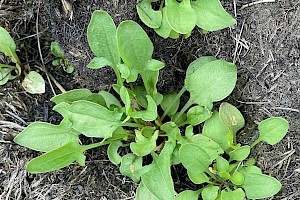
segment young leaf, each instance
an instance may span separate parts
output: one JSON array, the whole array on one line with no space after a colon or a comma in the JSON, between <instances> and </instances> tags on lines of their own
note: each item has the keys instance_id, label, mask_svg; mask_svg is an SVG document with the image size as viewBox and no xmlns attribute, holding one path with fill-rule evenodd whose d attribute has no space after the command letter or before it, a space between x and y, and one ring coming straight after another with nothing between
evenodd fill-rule
<instances>
[{"instance_id":1,"label":"young leaf","mask_svg":"<svg viewBox=\"0 0 300 200\"><path fill-rule=\"evenodd\" d=\"M228 171L229 167L229 162L227 160L220 156L219 155L216 159L217 170L220 171Z\"/></svg>"},{"instance_id":2,"label":"young leaf","mask_svg":"<svg viewBox=\"0 0 300 200\"><path fill-rule=\"evenodd\" d=\"M124 175L130 177L133 181L137 182L140 180L142 169L142 157L139 157L133 154L126 154L126 155L122 157L120 168L120 172Z\"/></svg>"},{"instance_id":3,"label":"young leaf","mask_svg":"<svg viewBox=\"0 0 300 200\"><path fill-rule=\"evenodd\" d=\"M206 187L202 190L201 195L203 200L215 200L217 198L218 194L219 188L218 186L210 185Z\"/></svg>"},{"instance_id":4,"label":"young leaf","mask_svg":"<svg viewBox=\"0 0 300 200\"><path fill-rule=\"evenodd\" d=\"M159 71L153 71L147 70L141 73L141 74L145 87L147 91L147 95L148 94L154 97L155 94L157 94L157 91L156 86L158 81Z\"/></svg>"},{"instance_id":5,"label":"young leaf","mask_svg":"<svg viewBox=\"0 0 300 200\"><path fill-rule=\"evenodd\" d=\"M154 29L157 34L165 39L169 37L170 34L172 29L169 24L167 18L166 9L164 6L162 9L162 20L161 24L159 28L154 28Z\"/></svg>"},{"instance_id":6,"label":"young leaf","mask_svg":"<svg viewBox=\"0 0 300 200\"><path fill-rule=\"evenodd\" d=\"M120 120L123 114L116 111L110 111L104 107L95 103L83 100L73 102L71 105L63 102L55 106L53 109L63 115L64 117L69 119L72 123L72 128L88 137L108 138L112 136L112 132L122 125Z\"/></svg>"},{"instance_id":7,"label":"young leaf","mask_svg":"<svg viewBox=\"0 0 300 200\"><path fill-rule=\"evenodd\" d=\"M244 177L241 173L237 172L234 172L230 177L231 182L236 185L242 185L244 181Z\"/></svg>"},{"instance_id":8,"label":"young leaf","mask_svg":"<svg viewBox=\"0 0 300 200\"><path fill-rule=\"evenodd\" d=\"M262 141L262 140L267 142L269 144L273 145L278 143L286 134L289 128L289 126L288 121L282 118L278 117L271 117L273 118L269 118L261 122L260 123L258 127L260 134L258 140Z\"/></svg>"},{"instance_id":9,"label":"young leaf","mask_svg":"<svg viewBox=\"0 0 300 200\"><path fill-rule=\"evenodd\" d=\"M166 114L170 116L171 116L175 114L177 111L179 107L180 101L180 99L176 99L174 98L178 95L175 93L170 93L168 94L164 94L163 96L163 100L160 105L162 107L163 111L169 110L170 111ZM171 105L171 109L170 107Z\"/></svg>"},{"instance_id":10,"label":"young leaf","mask_svg":"<svg viewBox=\"0 0 300 200\"><path fill-rule=\"evenodd\" d=\"M116 97L110 93L105 91L101 91L97 94L99 94L104 98L106 105L107 108L110 108L112 104L113 105L118 107L122 107L120 103Z\"/></svg>"},{"instance_id":11,"label":"young leaf","mask_svg":"<svg viewBox=\"0 0 300 200\"><path fill-rule=\"evenodd\" d=\"M156 103L153 99L152 97L147 95L146 97L148 102L148 105L146 110L133 112L128 115L132 117L133 118L140 118L145 121L152 121L156 119L157 117L157 107Z\"/></svg>"},{"instance_id":12,"label":"young leaf","mask_svg":"<svg viewBox=\"0 0 300 200\"><path fill-rule=\"evenodd\" d=\"M78 143L70 142L57 149L51 151L31 160L28 164L26 168L26 170L30 173L43 173L52 171L60 169L67 166L71 164L72 162L77 161L79 164L84 165L85 159L85 157L83 153L83 148Z\"/></svg>"},{"instance_id":13,"label":"young leaf","mask_svg":"<svg viewBox=\"0 0 300 200\"><path fill-rule=\"evenodd\" d=\"M151 58L153 53L153 45L151 41L148 37L144 30L135 22L131 21L123 21L119 26L117 30L117 40L118 50L120 55L125 64L130 68L131 72L130 77L126 79L128 83L129 82L133 82L137 79L137 75L143 72L146 65Z\"/></svg>"},{"instance_id":14,"label":"young leaf","mask_svg":"<svg viewBox=\"0 0 300 200\"><path fill-rule=\"evenodd\" d=\"M66 123L66 120L63 120L60 125L53 125L48 123L42 122L35 122L31 124L14 138L14 142L18 144L37 151L48 152L58 148L70 142L75 142L78 140L78 136L77 132L71 129L71 123Z\"/></svg>"},{"instance_id":15,"label":"young leaf","mask_svg":"<svg viewBox=\"0 0 300 200\"><path fill-rule=\"evenodd\" d=\"M244 127L245 121L242 115L238 109L234 106L228 103L224 102L225 103L222 103L220 107L219 114L220 118L224 124L230 131L231 133L236 134L238 130Z\"/></svg>"},{"instance_id":16,"label":"young leaf","mask_svg":"<svg viewBox=\"0 0 300 200\"><path fill-rule=\"evenodd\" d=\"M271 197L279 192L281 188L281 186L280 182L276 179L270 176L264 174L252 173L244 174L245 178L244 182L242 186L245 191L246 195L249 199L259 199Z\"/></svg>"},{"instance_id":17,"label":"young leaf","mask_svg":"<svg viewBox=\"0 0 300 200\"><path fill-rule=\"evenodd\" d=\"M185 85L186 89L190 92L190 98L193 103L197 103L198 105L206 107L208 109L212 109L212 103L223 99L229 95L233 90L235 86L237 78L237 70L235 65L222 60L218 60L210 62L205 64L201 67L196 70L193 74L186 74Z\"/></svg>"},{"instance_id":18,"label":"young leaf","mask_svg":"<svg viewBox=\"0 0 300 200\"><path fill-rule=\"evenodd\" d=\"M245 196L245 195L244 191L240 188L237 189L233 191L229 190L225 191L227 190L222 190L221 193L221 200L244 200Z\"/></svg>"},{"instance_id":19,"label":"young leaf","mask_svg":"<svg viewBox=\"0 0 300 200\"><path fill-rule=\"evenodd\" d=\"M97 69L108 66L113 66L113 64L104 57L96 57L92 59L87 66L87 68L93 69Z\"/></svg>"},{"instance_id":20,"label":"young leaf","mask_svg":"<svg viewBox=\"0 0 300 200\"><path fill-rule=\"evenodd\" d=\"M32 94L40 94L45 92L45 82L42 76L38 73L34 71L31 71L29 74L25 75L25 77L22 83L23 88L28 92Z\"/></svg>"},{"instance_id":21,"label":"young leaf","mask_svg":"<svg viewBox=\"0 0 300 200\"><path fill-rule=\"evenodd\" d=\"M229 162L233 160L239 161L243 161L244 160L249 156L250 152L250 146L243 146L237 149L235 149L229 152L230 160Z\"/></svg>"},{"instance_id":22,"label":"young leaf","mask_svg":"<svg viewBox=\"0 0 300 200\"><path fill-rule=\"evenodd\" d=\"M76 101L80 100L84 100L96 103L103 106L107 106L106 105L104 98L99 94L92 93L90 90L86 89L74 89L61 94L57 95L52 98L51 97L51 101L55 103L55 104L59 104L63 102L70 104Z\"/></svg>"},{"instance_id":23,"label":"young leaf","mask_svg":"<svg viewBox=\"0 0 300 200\"><path fill-rule=\"evenodd\" d=\"M136 200L160 200L154 196L147 188L143 183L144 182L141 182L137 189L136 194Z\"/></svg>"},{"instance_id":24,"label":"young leaf","mask_svg":"<svg viewBox=\"0 0 300 200\"><path fill-rule=\"evenodd\" d=\"M121 157L118 153L119 146L120 148L123 144L122 142L118 140L119 141L115 141L111 142L109 146L108 145L107 154L109 159L113 164L117 165L121 162L122 158Z\"/></svg>"},{"instance_id":25,"label":"young leaf","mask_svg":"<svg viewBox=\"0 0 300 200\"><path fill-rule=\"evenodd\" d=\"M0 86L5 84L10 80L11 74L11 72L14 70L7 68L0 68Z\"/></svg>"},{"instance_id":26,"label":"young leaf","mask_svg":"<svg viewBox=\"0 0 300 200\"><path fill-rule=\"evenodd\" d=\"M120 89L120 95L121 99L125 105L126 114L128 115L130 114L132 110L131 105L131 100L129 94L127 90L123 85Z\"/></svg>"},{"instance_id":27,"label":"young leaf","mask_svg":"<svg viewBox=\"0 0 300 200\"><path fill-rule=\"evenodd\" d=\"M135 132L136 136L136 142L134 143L135 142L130 143L130 148L134 154L135 154L138 156L145 156L152 152L155 149L156 145L156 141L158 137L158 131L155 131L152 137L148 138L144 137L140 131L136 130Z\"/></svg>"},{"instance_id":28,"label":"young leaf","mask_svg":"<svg viewBox=\"0 0 300 200\"><path fill-rule=\"evenodd\" d=\"M216 111L214 111L212 115L209 119L205 121L202 135L206 136L206 137L210 138L214 141L218 143L222 148L225 151L230 148L227 140L227 135L228 131L227 129L222 122L219 117L219 113Z\"/></svg>"},{"instance_id":29,"label":"young leaf","mask_svg":"<svg viewBox=\"0 0 300 200\"><path fill-rule=\"evenodd\" d=\"M194 10L197 16L196 24L201 28L207 31L216 31L224 28L229 27L237 23L235 19L229 14L225 11L221 4L219 0L197 0L191 2L192 7Z\"/></svg>"},{"instance_id":30,"label":"young leaf","mask_svg":"<svg viewBox=\"0 0 300 200\"><path fill-rule=\"evenodd\" d=\"M143 0L142 2L138 3L136 7L137 9L138 14L143 23L145 23L148 27L153 28L158 28L161 26L162 20L162 12L159 10L154 10L153 11L151 3L154 1L148 0Z\"/></svg>"},{"instance_id":31,"label":"young leaf","mask_svg":"<svg viewBox=\"0 0 300 200\"><path fill-rule=\"evenodd\" d=\"M111 17L106 12L97 10L93 12L90 23L89 23L87 31L87 37L89 45L94 54L98 57L103 57L108 61L109 61L115 65L119 64L120 62L120 58L117 47L116 28L114 23Z\"/></svg>"},{"instance_id":32,"label":"young leaf","mask_svg":"<svg viewBox=\"0 0 300 200\"><path fill-rule=\"evenodd\" d=\"M191 6L190 1L191 0L183 0L179 2L175 0L167 0L165 1L166 5L165 7L166 11L167 19L171 28L175 30L177 32L183 34L189 33L195 27L196 21L196 16L195 12Z\"/></svg>"},{"instance_id":33,"label":"young leaf","mask_svg":"<svg viewBox=\"0 0 300 200\"><path fill-rule=\"evenodd\" d=\"M212 112L204 107L200 106L195 106L191 108L190 108L188 112L187 113L187 121L184 123L189 124L195 126L205 121L211 117L212 113Z\"/></svg>"},{"instance_id":34,"label":"young leaf","mask_svg":"<svg viewBox=\"0 0 300 200\"><path fill-rule=\"evenodd\" d=\"M65 59L65 57L62 51L61 50L61 49L58 43L54 41L55 42L51 42L50 49L53 55L56 57L63 59Z\"/></svg>"},{"instance_id":35,"label":"young leaf","mask_svg":"<svg viewBox=\"0 0 300 200\"><path fill-rule=\"evenodd\" d=\"M16 49L16 45L13 39L10 35L4 28L0 27L0 52L2 52L7 56L13 56L13 51L14 53Z\"/></svg>"},{"instance_id":36,"label":"young leaf","mask_svg":"<svg viewBox=\"0 0 300 200\"><path fill-rule=\"evenodd\" d=\"M180 193L176 196L175 200L198 200L199 193L201 192L198 191L186 190Z\"/></svg>"}]
</instances>

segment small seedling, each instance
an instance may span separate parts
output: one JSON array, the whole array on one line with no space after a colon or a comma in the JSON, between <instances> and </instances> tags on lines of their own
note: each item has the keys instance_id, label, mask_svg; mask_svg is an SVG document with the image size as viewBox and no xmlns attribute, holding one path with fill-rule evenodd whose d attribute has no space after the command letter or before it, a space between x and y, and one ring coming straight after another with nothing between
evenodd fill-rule
<instances>
[{"instance_id":1,"label":"small seedling","mask_svg":"<svg viewBox=\"0 0 300 200\"><path fill-rule=\"evenodd\" d=\"M59 44L56 42L51 42L51 50L52 54L56 57L56 59L52 61L52 65L56 67L62 67L65 72L69 73L73 73L74 71L74 67L71 65L70 65L68 61L65 57L63 53L60 48Z\"/></svg>"},{"instance_id":2,"label":"small seedling","mask_svg":"<svg viewBox=\"0 0 300 200\"><path fill-rule=\"evenodd\" d=\"M142 1L138 1L137 6L137 11L140 18L147 26L154 29L157 34L164 38L178 38L180 34L184 34L188 38L196 25L201 28L205 32L211 31L215 31L229 27L236 24L236 20L229 14L225 11L221 4L219 0L144 0ZM157 8L153 8L153 4L155 4Z\"/></svg>"},{"instance_id":3,"label":"small seedling","mask_svg":"<svg viewBox=\"0 0 300 200\"><path fill-rule=\"evenodd\" d=\"M22 83L23 88L28 92L32 94L43 93L45 92L45 84L44 80L41 75L34 71L29 71L31 72L27 73L27 69L25 69L25 67L21 62L16 53L16 45L13 39L10 35L4 28L0 27L0 52L4 53L4 55L10 57L13 64L4 64L0 63L0 85L4 85L5 84L10 80L12 80L16 78L20 78L24 75L24 79Z\"/></svg>"},{"instance_id":4,"label":"small seedling","mask_svg":"<svg viewBox=\"0 0 300 200\"><path fill-rule=\"evenodd\" d=\"M29 173L44 173L66 167L75 161L82 165L86 165L84 151L108 144L107 155L113 164L120 166L120 172L134 181L140 183L136 193L136 200L152 199L165 200L197 200L200 196L205 200L242 200L246 197L250 199L260 199L270 197L278 193L281 188L280 182L273 177L263 174L260 168L255 165L255 159L249 157L251 149L260 141L273 145L279 142L287 133L289 125L285 119L277 117L272 117L261 122L258 127L261 136L251 145L242 145L237 142L236 136L244 126L245 122L239 110L231 104L225 102L221 104L218 111L213 109L213 103L225 99L233 90L237 80L237 69L234 64L208 56L197 59L188 66L184 86L179 93L160 94L156 88L159 71L165 64L152 58L153 50L153 45L144 30L136 23L130 20L122 22L117 28L109 15L103 11L94 11L88 28L87 35L89 44L96 57L91 60L88 67L95 69L110 65L115 71L117 78L117 83L113 87L118 96L112 94L105 91L94 93L86 89L76 89L56 96L51 99L56 105L53 109L62 115L63 119L58 126L43 122L33 122L13 140L18 144L45 153L29 162L26 168ZM186 168L189 179L200 188L194 191L188 190L176 194L171 173L171 165L180 165ZM101 142L84 145L80 142L80 136L102 138ZM186 92L190 92L190 98L184 106L180 108L180 97ZM145 86L136 86L131 84L137 80L139 74ZM130 152L123 156L119 155L119 149L129 148ZM202 132L195 132L194 127L203 124ZM145 165L144 159L152 157L152 163Z\"/></svg>"}]
</instances>

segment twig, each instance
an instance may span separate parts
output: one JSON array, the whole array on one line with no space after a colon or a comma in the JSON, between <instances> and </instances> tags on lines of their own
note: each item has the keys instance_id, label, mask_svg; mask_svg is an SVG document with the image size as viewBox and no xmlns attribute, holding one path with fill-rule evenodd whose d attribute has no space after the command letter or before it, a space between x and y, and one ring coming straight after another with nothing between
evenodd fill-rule
<instances>
[{"instance_id":1,"label":"twig","mask_svg":"<svg viewBox=\"0 0 300 200\"><path fill-rule=\"evenodd\" d=\"M251 6L256 5L262 3L271 3L277 1L275 0L260 0L258 1L246 4L241 7L241 10Z\"/></svg>"},{"instance_id":2,"label":"twig","mask_svg":"<svg viewBox=\"0 0 300 200\"><path fill-rule=\"evenodd\" d=\"M296 112L300 113L300 110L298 109L291 108L279 107L275 107L270 109L284 110L295 112Z\"/></svg>"},{"instance_id":3,"label":"twig","mask_svg":"<svg viewBox=\"0 0 300 200\"><path fill-rule=\"evenodd\" d=\"M0 125L1 127L5 127L14 128L20 130L22 130L26 129L22 126L16 123L7 121L0 121Z\"/></svg>"},{"instance_id":4,"label":"twig","mask_svg":"<svg viewBox=\"0 0 300 200\"><path fill-rule=\"evenodd\" d=\"M245 19L242 24L241 30L238 36L236 34L237 39L236 37L236 44L234 54L233 63L236 63L237 57L237 52L239 47L240 41L244 26L245 22Z\"/></svg>"}]
</instances>

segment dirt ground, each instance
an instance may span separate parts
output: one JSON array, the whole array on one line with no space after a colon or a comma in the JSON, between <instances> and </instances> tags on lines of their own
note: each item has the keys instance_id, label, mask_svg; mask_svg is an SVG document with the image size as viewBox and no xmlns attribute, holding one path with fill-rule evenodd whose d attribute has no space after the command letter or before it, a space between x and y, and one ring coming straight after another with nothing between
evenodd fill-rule
<instances>
[{"instance_id":1,"label":"dirt ground","mask_svg":"<svg viewBox=\"0 0 300 200\"><path fill-rule=\"evenodd\" d=\"M109 88L115 80L111 69L91 70L84 67L93 56L88 47L86 36L86 30L92 11L96 9L107 10L113 17L116 24L125 19L132 19L142 24L136 14L134 0L83 0L72 1L74 14L72 20L68 19L59 0L40 1L26 0L0 0L0 25L10 31L18 46L18 53L23 63L27 64L33 69L42 73L46 81L46 93L41 95L31 95L24 92L18 79L0 87L0 199L130 199L134 199L137 185L128 178L121 175L116 167L107 160L105 147L86 152L88 162L84 168L75 164L52 173L33 175L26 173L25 166L28 161L40 154L17 145L12 142L13 137L31 122L36 121L59 122L60 116L51 110L53 106L49 99L55 94L60 92L53 82L53 92L42 67L43 62L51 75L67 90L83 87L96 91ZM224 7L237 18L238 24L230 29L204 34L197 28L188 39L180 38L176 40L159 38L154 32L143 25L155 47L154 57L165 62L166 66L160 76L159 91L178 91L183 84L186 69L189 63L202 55L211 55L234 62L238 65L238 83L234 93L226 100L238 107L246 118L246 128L240 134L239 140L245 144L251 143L257 136L257 122L271 116L283 116L291 123L289 133L280 143L274 146L259 144L251 153L265 173L276 177L283 185L282 190L272 199L277 200L300 199L300 133L298 129L300 125L300 0L282 0L266 3L257 3L260 1L232 0L223 2ZM52 40L59 41L68 59L75 67L75 72L70 75L51 66L52 57L48 46ZM185 174L178 168L172 172L181 175L174 181L177 191L195 187L185 182ZM0 54L0 60L4 62L4 56Z\"/></svg>"}]
</instances>

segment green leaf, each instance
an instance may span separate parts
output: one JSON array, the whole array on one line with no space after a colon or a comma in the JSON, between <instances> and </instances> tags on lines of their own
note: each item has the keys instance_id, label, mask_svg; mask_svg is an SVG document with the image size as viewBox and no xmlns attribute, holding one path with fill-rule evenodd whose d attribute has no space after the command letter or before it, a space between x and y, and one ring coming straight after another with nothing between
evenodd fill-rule
<instances>
[{"instance_id":1,"label":"green leaf","mask_svg":"<svg viewBox=\"0 0 300 200\"><path fill-rule=\"evenodd\" d=\"M13 39L10 35L4 28L0 27L0 52L2 52L7 56L13 56L13 52L14 53L16 49L16 45Z\"/></svg>"},{"instance_id":2,"label":"green leaf","mask_svg":"<svg viewBox=\"0 0 300 200\"><path fill-rule=\"evenodd\" d=\"M55 42L51 42L50 49L53 55L56 57L63 59L65 59L65 57L62 51L61 50L60 45L59 47L59 43L58 43L54 41Z\"/></svg>"},{"instance_id":3,"label":"green leaf","mask_svg":"<svg viewBox=\"0 0 300 200\"><path fill-rule=\"evenodd\" d=\"M130 74L130 70L128 66L125 64L118 64L117 67L121 74L121 76L124 80L125 79L129 78Z\"/></svg>"},{"instance_id":4,"label":"green leaf","mask_svg":"<svg viewBox=\"0 0 300 200\"><path fill-rule=\"evenodd\" d=\"M201 192L198 191L186 190L182 192L181 192L176 196L175 200L198 200L199 193Z\"/></svg>"},{"instance_id":5,"label":"green leaf","mask_svg":"<svg viewBox=\"0 0 300 200\"><path fill-rule=\"evenodd\" d=\"M153 45L151 41L145 32L136 22L132 21L123 21L119 26L117 30L117 38L118 50L121 57L125 64L130 68L131 72L130 77L126 79L128 83L129 82L133 82L137 79L137 75L143 72L146 65L151 58L153 53Z\"/></svg>"},{"instance_id":6,"label":"green leaf","mask_svg":"<svg viewBox=\"0 0 300 200\"><path fill-rule=\"evenodd\" d=\"M92 59L87 66L87 68L93 69L97 69L108 66L113 66L113 64L104 57L96 57Z\"/></svg>"},{"instance_id":7,"label":"green leaf","mask_svg":"<svg viewBox=\"0 0 300 200\"><path fill-rule=\"evenodd\" d=\"M133 90L136 96L135 97L139 105L140 105L144 108L147 108L147 97L146 99L147 94L146 90L144 86L138 86L134 87L134 90Z\"/></svg>"},{"instance_id":8,"label":"green leaf","mask_svg":"<svg viewBox=\"0 0 300 200\"><path fill-rule=\"evenodd\" d=\"M222 179L227 180L230 178L230 174L226 171L219 171L218 174Z\"/></svg>"},{"instance_id":9,"label":"green leaf","mask_svg":"<svg viewBox=\"0 0 300 200\"><path fill-rule=\"evenodd\" d=\"M151 138L154 133L156 129L156 127L148 126L144 126L141 131L142 135L148 138L149 138L150 136Z\"/></svg>"},{"instance_id":10,"label":"green leaf","mask_svg":"<svg viewBox=\"0 0 300 200\"><path fill-rule=\"evenodd\" d=\"M209 110L201 106L195 106L191 108L190 108L187 113L187 121L184 123L189 124L195 126L205 121L211 117L212 116L212 112Z\"/></svg>"},{"instance_id":11,"label":"green leaf","mask_svg":"<svg viewBox=\"0 0 300 200\"><path fill-rule=\"evenodd\" d=\"M270 176L262 174L254 173L250 173L245 175L245 179L243 184L242 186L245 191L247 197L251 199L259 199L271 197L279 192L281 188L281 186L280 182L276 179Z\"/></svg>"},{"instance_id":12,"label":"green leaf","mask_svg":"<svg viewBox=\"0 0 300 200\"><path fill-rule=\"evenodd\" d=\"M118 107L122 107L120 103L116 97L110 93L105 91L101 91L97 94L99 94L103 97L106 104L106 107L109 108L113 105Z\"/></svg>"},{"instance_id":13,"label":"green leaf","mask_svg":"<svg viewBox=\"0 0 300 200\"><path fill-rule=\"evenodd\" d=\"M14 70L7 68L0 68L0 86L5 84L10 80L11 74L11 72Z\"/></svg>"},{"instance_id":14,"label":"green leaf","mask_svg":"<svg viewBox=\"0 0 300 200\"><path fill-rule=\"evenodd\" d=\"M196 170L189 170L187 171L189 179L195 184L201 184L207 182L209 182L209 179L205 173L199 170L195 171Z\"/></svg>"},{"instance_id":15,"label":"green leaf","mask_svg":"<svg viewBox=\"0 0 300 200\"><path fill-rule=\"evenodd\" d=\"M59 104L63 102L70 104L71 104L76 101L83 100L84 100L96 103L103 106L106 106L104 98L99 94L92 93L90 90L86 89L74 89L61 94L57 95L52 98L51 97L51 101L55 103L55 104Z\"/></svg>"},{"instance_id":16,"label":"green leaf","mask_svg":"<svg viewBox=\"0 0 300 200\"><path fill-rule=\"evenodd\" d=\"M283 138L286 134L289 128L289 124L288 121L282 118L278 117L271 117L271 118L261 121L258 127L260 134L259 138L260 142L262 140L272 145L277 144L280 140L284 139Z\"/></svg>"},{"instance_id":17,"label":"green leaf","mask_svg":"<svg viewBox=\"0 0 300 200\"><path fill-rule=\"evenodd\" d=\"M64 117L69 119L72 123L72 128L88 137L108 138L112 136L112 132L122 125L120 120L123 114L116 111L110 111L106 108L102 106L95 103L83 100L72 103L71 105L63 102L55 106L53 109L63 115Z\"/></svg>"},{"instance_id":18,"label":"green leaf","mask_svg":"<svg viewBox=\"0 0 300 200\"><path fill-rule=\"evenodd\" d=\"M179 33L172 29L169 35L170 38L174 39L178 39L180 35Z\"/></svg>"},{"instance_id":19,"label":"green leaf","mask_svg":"<svg viewBox=\"0 0 300 200\"><path fill-rule=\"evenodd\" d=\"M236 134L238 130L239 130L244 127L245 123L245 121L242 115L238 109L234 106L228 103L224 102L225 103L222 103L219 110L219 114L220 118L226 127L229 129L231 133Z\"/></svg>"},{"instance_id":20,"label":"green leaf","mask_svg":"<svg viewBox=\"0 0 300 200\"><path fill-rule=\"evenodd\" d=\"M170 116L174 115L177 111L179 107L180 101L180 100L181 99L177 98L178 99L174 98L178 95L175 93L167 93L169 94L164 94L163 96L163 100L160 105L162 107L163 111L165 111L170 110L166 114Z\"/></svg>"},{"instance_id":21,"label":"green leaf","mask_svg":"<svg viewBox=\"0 0 300 200\"><path fill-rule=\"evenodd\" d=\"M152 96L153 96L158 93L157 92L156 86L158 81L159 71L152 71L149 70L142 72L141 76L142 76L143 81L148 94Z\"/></svg>"},{"instance_id":22,"label":"green leaf","mask_svg":"<svg viewBox=\"0 0 300 200\"><path fill-rule=\"evenodd\" d=\"M120 89L120 95L121 99L125 105L126 114L128 115L130 114L132 110L131 105L131 100L129 94L127 90L123 85Z\"/></svg>"},{"instance_id":23,"label":"green leaf","mask_svg":"<svg viewBox=\"0 0 300 200\"><path fill-rule=\"evenodd\" d=\"M244 200L245 196L245 195L244 191L240 188L237 189L233 191L229 190L228 191L224 190L221 191L221 200Z\"/></svg>"},{"instance_id":24,"label":"green leaf","mask_svg":"<svg viewBox=\"0 0 300 200\"><path fill-rule=\"evenodd\" d=\"M143 1L137 4L137 6L136 6L139 17L142 21L144 23L149 27L152 28L158 28L161 26L162 20L162 12L159 10L153 10L151 5L152 1L150 0L143 0Z\"/></svg>"},{"instance_id":25,"label":"green leaf","mask_svg":"<svg viewBox=\"0 0 300 200\"><path fill-rule=\"evenodd\" d=\"M198 134L194 136L191 141L192 143L197 145L202 148L202 149L206 151L206 153L210 156L211 160L211 161L216 159L220 154L224 153L224 152L220 145L208 137L205 136L201 134Z\"/></svg>"},{"instance_id":26,"label":"green leaf","mask_svg":"<svg viewBox=\"0 0 300 200\"><path fill-rule=\"evenodd\" d=\"M101 58L102 57L106 58L106 60L111 62L112 64L116 65L120 63L120 58L117 47L116 28L114 23L111 17L105 11L101 11L97 10L93 12L87 31L87 37L89 45L91 49L96 56Z\"/></svg>"},{"instance_id":27,"label":"green leaf","mask_svg":"<svg viewBox=\"0 0 300 200\"><path fill-rule=\"evenodd\" d=\"M158 130L154 132L153 136L149 138L144 137L140 131L136 130L135 133L136 137L136 141L135 143L133 142L130 143L130 148L134 154L135 154L138 156L145 156L152 152L155 149L156 145L156 139L157 141L159 131Z\"/></svg>"},{"instance_id":28,"label":"green leaf","mask_svg":"<svg viewBox=\"0 0 300 200\"><path fill-rule=\"evenodd\" d=\"M69 65L65 66L65 70L64 68L65 72L69 73L73 73L75 69L72 65Z\"/></svg>"},{"instance_id":29,"label":"green leaf","mask_svg":"<svg viewBox=\"0 0 300 200\"><path fill-rule=\"evenodd\" d=\"M107 152L107 154L109 159L112 163L116 165L120 164L120 163L122 159L120 155L118 153L118 149L124 144L120 141L113 141L113 143L112 141L108 147Z\"/></svg>"},{"instance_id":30,"label":"green leaf","mask_svg":"<svg viewBox=\"0 0 300 200\"><path fill-rule=\"evenodd\" d=\"M71 164L72 162L77 161L79 164L84 165L85 155L84 157L83 151L83 147L78 144L79 143L70 142L57 149L51 151L31 160L28 164L26 168L26 170L30 173L43 173L57 170L67 166Z\"/></svg>"},{"instance_id":31,"label":"green leaf","mask_svg":"<svg viewBox=\"0 0 300 200\"><path fill-rule=\"evenodd\" d=\"M162 9L162 20L161 24L159 28L154 28L154 30L157 34L165 39L168 38L171 32L172 28L171 28L167 19L166 9L164 6Z\"/></svg>"},{"instance_id":32,"label":"green leaf","mask_svg":"<svg viewBox=\"0 0 300 200\"><path fill-rule=\"evenodd\" d=\"M225 11L221 4L219 0L197 0L191 2L192 7L195 11L197 20L196 21L197 26L207 31L215 31L229 27L237 23L235 19L229 14Z\"/></svg>"},{"instance_id":33,"label":"green leaf","mask_svg":"<svg viewBox=\"0 0 300 200\"><path fill-rule=\"evenodd\" d=\"M255 173L262 174L262 172L260 168L256 166L249 166L247 167L243 167L238 170L238 172L240 172L244 177L248 175L246 174Z\"/></svg>"},{"instance_id":34,"label":"green leaf","mask_svg":"<svg viewBox=\"0 0 300 200\"><path fill-rule=\"evenodd\" d=\"M136 194L136 200L157 200L159 199L155 197L147 188L143 183L144 182L141 182L137 189Z\"/></svg>"},{"instance_id":35,"label":"green leaf","mask_svg":"<svg viewBox=\"0 0 300 200\"><path fill-rule=\"evenodd\" d=\"M140 181L141 174L142 170L142 157L139 157L133 154L126 154L126 155L122 157L120 168L120 172L124 175L130 177L133 181L137 182Z\"/></svg>"},{"instance_id":36,"label":"green leaf","mask_svg":"<svg viewBox=\"0 0 300 200\"><path fill-rule=\"evenodd\" d=\"M187 75L191 75L200 68L204 65L210 62L218 60L215 57L211 56L203 56L199 58L191 63L190 64L188 67L187 71L186 72Z\"/></svg>"},{"instance_id":37,"label":"green leaf","mask_svg":"<svg viewBox=\"0 0 300 200\"><path fill-rule=\"evenodd\" d=\"M218 194L219 188L218 186L210 185L206 187L202 190L201 195L203 200L215 200L217 198Z\"/></svg>"},{"instance_id":38,"label":"green leaf","mask_svg":"<svg viewBox=\"0 0 300 200\"><path fill-rule=\"evenodd\" d=\"M227 160L220 156L219 155L216 159L217 169L219 171L228 171L229 167L229 162Z\"/></svg>"},{"instance_id":39,"label":"green leaf","mask_svg":"<svg viewBox=\"0 0 300 200\"><path fill-rule=\"evenodd\" d=\"M45 92L45 82L42 76L38 73L34 71L31 71L29 74L25 75L25 77L22 83L23 88L28 92L32 94L40 94Z\"/></svg>"},{"instance_id":40,"label":"green leaf","mask_svg":"<svg viewBox=\"0 0 300 200\"><path fill-rule=\"evenodd\" d=\"M148 71L158 71L163 68L165 67L165 63L162 62L154 59L151 59L147 64L145 70Z\"/></svg>"},{"instance_id":41,"label":"green leaf","mask_svg":"<svg viewBox=\"0 0 300 200\"><path fill-rule=\"evenodd\" d=\"M244 181L244 177L241 173L237 172L234 172L230 177L231 182L236 185L242 185Z\"/></svg>"},{"instance_id":42,"label":"green leaf","mask_svg":"<svg viewBox=\"0 0 300 200\"><path fill-rule=\"evenodd\" d=\"M192 31L195 26L196 22L196 16L195 12L191 6L190 1L191 0L183 0L180 2L175 1L177 0L167 0L165 1L166 5L165 7L166 11L167 19L171 28L175 30L177 32L183 34L190 33L188 32Z\"/></svg>"},{"instance_id":43,"label":"green leaf","mask_svg":"<svg viewBox=\"0 0 300 200\"><path fill-rule=\"evenodd\" d=\"M146 110L133 112L128 115L132 117L133 118L140 118L145 121L152 121L156 119L157 117L157 107L156 103L151 96L147 95L146 97L148 102L148 105Z\"/></svg>"},{"instance_id":44,"label":"green leaf","mask_svg":"<svg viewBox=\"0 0 300 200\"><path fill-rule=\"evenodd\" d=\"M187 118L187 116L184 112L181 116L179 112L175 113L171 118L171 121L175 122L178 126L180 126L184 125ZM179 118L177 117L179 114L180 116ZM173 120L177 119L176 120L176 121Z\"/></svg>"},{"instance_id":45,"label":"green leaf","mask_svg":"<svg viewBox=\"0 0 300 200\"><path fill-rule=\"evenodd\" d=\"M32 123L24 130L20 133L14 138L14 142L18 144L37 151L48 152L52 150L56 149L68 143L73 141L73 142L78 140L78 136L77 132L71 129L71 123L66 123L66 120L63 120L60 125L53 125L48 123L42 122L36 122Z\"/></svg>"},{"instance_id":46,"label":"green leaf","mask_svg":"<svg viewBox=\"0 0 300 200\"><path fill-rule=\"evenodd\" d=\"M219 144L225 152L228 148L229 150L229 145L227 140L227 136L228 130L223 124L219 117L219 113L216 111L214 111L212 115L209 119L205 121L202 134L203 135L211 139Z\"/></svg>"},{"instance_id":47,"label":"green leaf","mask_svg":"<svg viewBox=\"0 0 300 200\"><path fill-rule=\"evenodd\" d=\"M237 78L237 70L235 65L222 60L216 60L203 65L199 68L192 74L186 74L185 85L186 89L190 92L190 98L193 103L197 103L198 105L206 107L208 109L212 109L212 103L223 99L229 95L233 90L235 86Z\"/></svg>"},{"instance_id":48,"label":"green leaf","mask_svg":"<svg viewBox=\"0 0 300 200\"><path fill-rule=\"evenodd\" d=\"M230 160L230 161L234 160L238 161L242 161L246 159L249 156L250 152L250 148L251 150L250 146L244 146L240 147L229 152Z\"/></svg>"}]
</instances>

